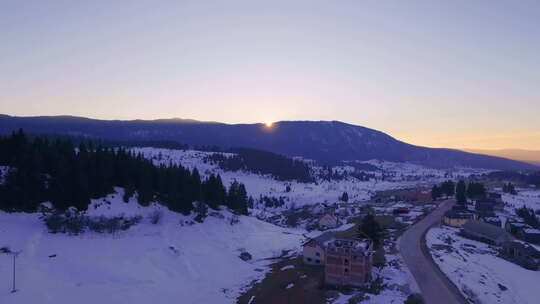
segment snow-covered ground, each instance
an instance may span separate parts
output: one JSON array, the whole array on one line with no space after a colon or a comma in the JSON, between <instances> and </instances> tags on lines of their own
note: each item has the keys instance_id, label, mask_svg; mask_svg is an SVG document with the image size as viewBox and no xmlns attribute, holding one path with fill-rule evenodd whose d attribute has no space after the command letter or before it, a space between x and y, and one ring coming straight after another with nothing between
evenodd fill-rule
<instances>
[{"instance_id":1,"label":"snow-covered ground","mask_svg":"<svg viewBox=\"0 0 540 304\"><path fill-rule=\"evenodd\" d=\"M192 216L182 216L156 204L145 207L138 205L133 197L128 204L122 201L123 190L118 188L116 193L100 200L94 200L87 212L87 216L143 216L143 221L127 230L110 235L87 232L77 236L48 233L39 214L8 214L0 211L0 248L5 246L15 251L22 250L17 262L17 293L10 294L12 256L0 253L0 303L169 303L173 302L186 303L234 303L239 293L255 281L263 278L270 262L267 258L279 256L285 250L298 251L304 239L305 230L281 228L253 217L243 216L238 217L226 211L211 212L203 223L194 222ZM270 211L256 210L252 215L258 212L279 214L285 209L324 203L335 203L344 192L348 193L350 203L360 203L369 199L377 191L414 187L440 181L449 177L449 172L412 165L370 161L390 177L384 181L378 178L363 182L351 177L341 180L318 180L314 183L300 183L292 181L279 181L270 176L264 176L246 172L225 172L212 163L204 160L213 152L148 148L131 148L134 152L142 154L157 164L175 163L191 169L196 167L203 177L213 174L220 174L226 187L236 180L245 185L249 195L256 199L260 196L284 197L287 205ZM387 286L379 295L371 295L367 303L402 303L410 291L411 279L407 269L397 256L386 255L390 263L378 272ZM161 213L161 222L152 225L150 217L156 212ZM248 252L253 258L244 262L239 256L243 252ZM350 229L350 223L335 230ZM313 230L309 236L322 232ZM0 178L5 170L0 167ZM292 191L285 191L288 185ZM342 170L352 170L343 166Z\"/></svg>"},{"instance_id":2,"label":"snow-covered ground","mask_svg":"<svg viewBox=\"0 0 540 304\"><path fill-rule=\"evenodd\" d=\"M531 208L535 210L540 210L540 190L522 189L518 189L517 195L503 194L503 201L512 209L519 208L525 206L528 208Z\"/></svg>"},{"instance_id":3,"label":"snow-covered ground","mask_svg":"<svg viewBox=\"0 0 540 304\"><path fill-rule=\"evenodd\" d=\"M456 235L457 229L447 227L430 229L426 236L427 244L435 261L439 267L461 291L466 298L475 299L475 303L534 304L539 303L540 290L538 290L540 279L540 271L530 271L496 256L496 250L486 244L463 238Z\"/></svg>"},{"instance_id":4,"label":"snow-covered ground","mask_svg":"<svg viewBox=\"0 0 540 304\"><path fill-rule=\"evenodd\" d=\"M207 217L204 223L194 223L190 217L171 212L159 205L142 207L133 200L126 204L122 201L122 189L117 189L118 193L93 202L87 213L91 216L142 215L144 220L128 230L111 235L88 232L78 236L48 233L38 214L8 214L0 211L0 247L8 246L13 251L22 250L17 260L17 293L9 293L11 286L11 256L0 253L0 304L39 303L234 303L239 292L252 281L263 277L269 262L263 259L278 256L286 249L298 250L303 238L300 231L278 227L252 217L240 216L237 224L231 224L232 214L226 211L215 212L214 216ZM162 214L159 224L152 224L149 218L156 210ZM246 262L238 257L244 250L254 257Z\"/></svg>"},{"instance_id":5,"label":"snow-covered ground","mask_svg":"<svg viewBox=\"0 0 540 304\"><path fill-rule=\"evenodd\" d=\"M302 183L287 181L279 181L270 176L263 176L247 172L236 172L224 171L214 164L204 160L207 156L219 152L207 152L191 150L175 150L144 147L130 149L136 153L140 153L145 157L152 160L156 164L164 164L175 163L191 169L196 167L203 177L212 174L220 174L225 185L229 185L235 180L245 184L248 194L256 199L261 195L285 198L287 202L283 209L287 209L291 207L298 207L320 203L335 203L344 192L348 193L350 202L359 202L367 200L378 191L413 187L427 183L442 181L447 172L411 164L403 164L374 161L370 163L397 176L391 180L383 181L379 179L373 179L369 181L361 181L352 177L342 180L319 180L315 183ZM286 192L287 185L291 187L291 192ZM411 176L416 177L415 179L405 178ZM340 169L346 171L346 166ZM474 172L484 172L480 170Z\"/></svg>"},{"instance_id":6,"label":"snow-covered ground","mask_svg":"<svg viewBox=\"0 0 540 304\"><path fill-rule=\"evenodd\" d=\"M370 160L359 163L371 164L398 180L404 180L418 178L430 179L443 181L449 179L455 179L468 177L474 174L477 175L485 174L495 171L493 170L461 167L445 170L430 168L415 164L399 162L393 162L377 160Z\"/></svg>"}]
</instances>

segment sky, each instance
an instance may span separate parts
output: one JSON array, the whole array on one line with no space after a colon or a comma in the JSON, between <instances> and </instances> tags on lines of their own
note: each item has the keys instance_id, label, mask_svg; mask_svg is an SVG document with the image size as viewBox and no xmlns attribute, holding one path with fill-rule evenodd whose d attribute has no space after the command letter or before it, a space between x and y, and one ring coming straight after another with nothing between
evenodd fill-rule
<instances>
[{"instance_id":1,"label":"sky","mask_svg":"<svg viewBox=\"0 0 540 304\"><path fill-rule=\"evenodd\" d=\"M103 119L133 119L184 118L231 123L246 123L289 120L336 120L380 130L409 143L434 147L493 149L512 148L540 150L540 0L371 1L352 0L268 1L108 1L38 1L0 0L0 113L21 116L50 115L72 115Z\"/></svg>"}]
</instances>

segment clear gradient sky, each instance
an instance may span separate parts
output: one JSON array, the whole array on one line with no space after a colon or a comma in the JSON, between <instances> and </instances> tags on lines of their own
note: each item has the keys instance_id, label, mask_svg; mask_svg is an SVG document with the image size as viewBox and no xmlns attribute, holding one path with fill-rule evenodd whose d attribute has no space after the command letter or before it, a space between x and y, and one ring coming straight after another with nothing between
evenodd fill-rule
<instances>
[{"instance_id":1,"label":"clear gradient sky","mask_svg":"<svg viewBox=\"0 0 540 304\"><path fill-rule=\"evenodd\" d=\"M339 120L380 130L409 143L436 147L503 148L540 149L540 0L366 1L357 0L261 1L46 1L0 0L0 113L23 116L66 114L106 119L146 119L178 117L231 123L288 120Z\"/></svg>"}]
</instances>

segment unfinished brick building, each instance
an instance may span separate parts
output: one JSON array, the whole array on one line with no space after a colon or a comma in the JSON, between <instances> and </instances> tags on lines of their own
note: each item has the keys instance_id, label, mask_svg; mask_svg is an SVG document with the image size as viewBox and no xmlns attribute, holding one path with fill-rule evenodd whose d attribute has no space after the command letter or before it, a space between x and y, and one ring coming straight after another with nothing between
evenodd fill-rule
<instances>
[{"instance_id":1,"label":"unfinished brick building","mask_svg":"<svg viewBox=\"0 0 540 304\"><path fill-rule=\"evenodd\" d=\"M330 285L349 286L363 286L371 280L371 276L373 253L373 246L371 240L360 240L338 239L328 245L326 252L325 275L325 283Z\"/></svg>"}]
</instances>

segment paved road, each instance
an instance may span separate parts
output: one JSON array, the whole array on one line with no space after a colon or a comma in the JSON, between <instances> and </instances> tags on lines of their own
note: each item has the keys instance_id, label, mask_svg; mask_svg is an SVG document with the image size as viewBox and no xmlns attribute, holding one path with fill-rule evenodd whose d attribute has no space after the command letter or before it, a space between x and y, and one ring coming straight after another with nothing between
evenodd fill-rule
<instances>
[{"instance_id":1,"label":"paved road","mask_svg":"<svg viewBox=\"0 0 540 304\"><path fill-rule=\"evenodd\" d=\"M455 201L449 200L441 203L437 209L406 231L402 236L399 243L400 252L416 281L427 304L463 304L467 303L455 286L445 277L434 263L431 258L425 255L422 249L422 243L424 239L424 235L429 228L439 223L444 212L450 209Z\"/></svg>"}]
</instances>

